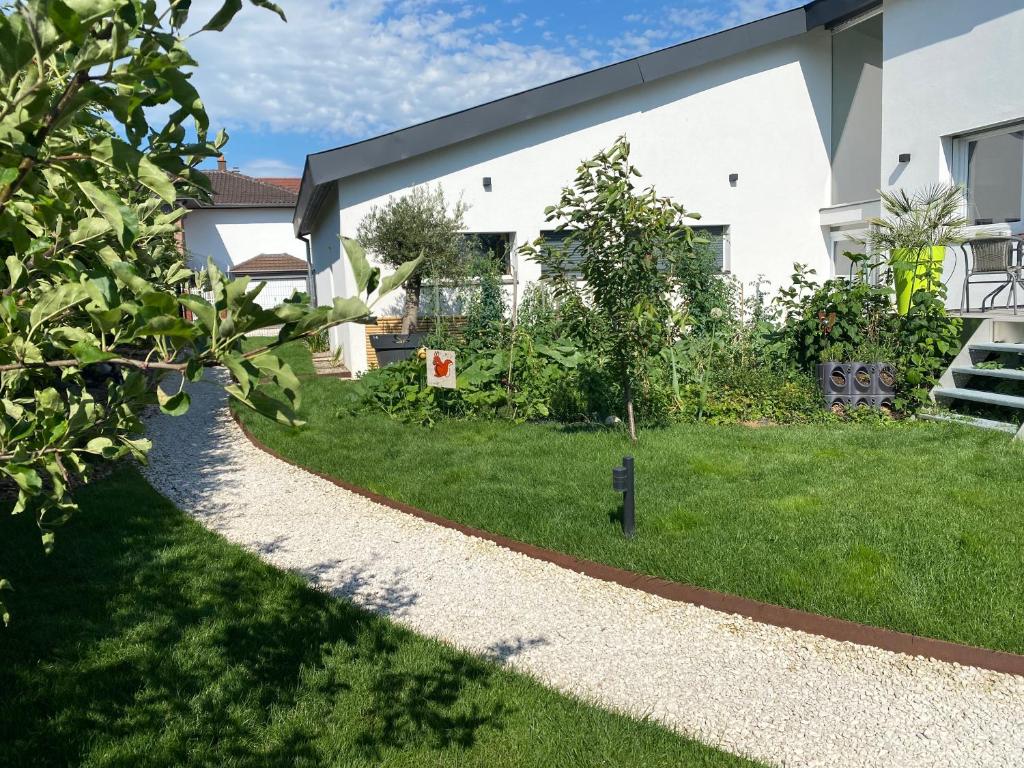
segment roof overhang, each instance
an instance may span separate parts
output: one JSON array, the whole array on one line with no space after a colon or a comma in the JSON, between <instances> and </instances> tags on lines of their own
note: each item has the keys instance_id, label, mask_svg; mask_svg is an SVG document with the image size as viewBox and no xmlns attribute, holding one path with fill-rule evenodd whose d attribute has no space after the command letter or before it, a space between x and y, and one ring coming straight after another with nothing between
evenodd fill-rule
<instances>
[{"instance_id":1,"label":"roof overhang","mask_svg":"<svg viewBox=\"0 0 1024 768\"><path fill-rule=\"evenodd\" d=\"M879 4L882 0L816 0L806 6L538 87L481 105L360 142L307 156L293 223L297 237L307 235L331 185L342 179L409 159L549 114L800 35L819 27L832 25Z\"/></svg>"}]
</instances>

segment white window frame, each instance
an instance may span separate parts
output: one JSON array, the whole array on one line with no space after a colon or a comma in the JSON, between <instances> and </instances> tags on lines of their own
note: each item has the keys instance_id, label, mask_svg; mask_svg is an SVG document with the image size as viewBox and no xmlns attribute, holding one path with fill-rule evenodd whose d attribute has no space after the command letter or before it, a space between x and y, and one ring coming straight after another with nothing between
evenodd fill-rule
<instances>
[{"instance_id":1,"label":"white window frame","mask_svg":"<svg viewBox=\"0 0 1024 768\"><path fill-rule=\"evenodd\" d=\"M960 185L964 191L964 205L963 214L965 218L970 219L969 182L969 170L968 151L970 142L1016 132L1024 131L1024 120L1001 124L997 126L958 135L953 138L952 169L954 183ZM1011 223L1005 222L989 224L970 225L967 229L970 234L993 233L1018 234L1024 231L1024 190L1022 190L1021 201L1020 221ZM1022 164L1021 172L1022 184L1024 184L1024 164Z\"/></svg>"}]
</instances>

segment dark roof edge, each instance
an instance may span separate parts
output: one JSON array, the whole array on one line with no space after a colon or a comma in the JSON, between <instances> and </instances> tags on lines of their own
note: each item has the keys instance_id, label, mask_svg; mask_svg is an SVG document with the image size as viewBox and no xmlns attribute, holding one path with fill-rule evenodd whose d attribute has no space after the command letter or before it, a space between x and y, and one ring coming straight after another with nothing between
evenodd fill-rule
<instances>
[{"instance_id":1,"label":"dark roof edge","mask_svg":"<svg viewBox=\"0 0 1024 768\"><path fill-rule=\"evenodd\" d=\"M805 6L807 17L807 30L822 26L832 26L873 8L881 6L883 0L816 0Z\"/></svg>"},{"instance_id":2,"label":"dark roof edge","mask_svg":"<svg viewBox=\"0 0 1024 768\"><path fill-rule=\"evenodd\" d=\"M312 216L322 200L321 186L341 179L408 159L640 85L799 35L818 27L834 23L878 4L882 0L816 0L808 5L624 61L586 72L415 125L345 146L308 155L293 221L297 236L309 234Z\"/></svg>"},{"instance_id":3,"label":"dark roof edge","mask_svg":"<svg viewBox=\"0 0 1024 768\"><path fill-rule=\"evenodd\" d=\"M191 210L205 210L259 208L286 209L291 209L297 207L293 204L283 203L240 203L218 204L208 204L195 202L192 198L184 199L183 205Z\"/></svg>"}]
</instances>

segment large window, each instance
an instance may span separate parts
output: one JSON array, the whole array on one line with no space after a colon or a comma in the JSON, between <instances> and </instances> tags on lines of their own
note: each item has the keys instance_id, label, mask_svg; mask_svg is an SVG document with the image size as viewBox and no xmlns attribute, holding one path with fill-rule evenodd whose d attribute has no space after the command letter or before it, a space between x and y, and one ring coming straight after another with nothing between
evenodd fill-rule
<instances>
[{"instance_id":1,"label":"large window","mask_svg":"<svg viewBox=\"0 0 1024 768\"><path fill-rule=\"evenodd\" d=\"M1024 124L961 137L958 142L959 180L966 184L969 222L974 225L1012 224L1020 222L1024 216Z\"/></svg>"},{"instance_id":2,"label":"large window","mask_svg":"<svg viewBox=\"0 0 1024 768\"><path fill-rule=\"evenodd\" d=\"M464 234L465 243L469 252L493 258L498 264L502 275L511 275L511 252L514 238L513 233L487 233L473 232Z\"/></svg>"},{"instance_id":3,"label":"large window","mask_svg":"<svg viewBox=\"0 0 1024 768\"><path fill-rule=\"evenodd\" d=\"M729 265L729 227L725 225L703 225L692 228L696 236L706 241L697 247L710 254L718 271L724 273L728 271ZM564 242L568 237L571 231L542 231L541 235L546 246L554 249L565 248ZM565 254L565 265L567 275L578 279L582 277L578 269L581 256L573 249ZM550 270L545 264L542 268L542 276L547 276L551 274Z\"/></svg>"}]
</instances>

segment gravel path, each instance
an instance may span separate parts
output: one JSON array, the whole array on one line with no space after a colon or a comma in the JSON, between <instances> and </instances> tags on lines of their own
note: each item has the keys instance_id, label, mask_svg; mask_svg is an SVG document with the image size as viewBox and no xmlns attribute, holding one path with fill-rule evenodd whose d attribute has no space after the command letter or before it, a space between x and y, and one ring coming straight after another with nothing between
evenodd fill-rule
<instances>
[{"instance_id":1,"label":"gravel path","mask_svg":"<svg viewBox=\"0 0 1024 768\"><path fill-rule=\"evenodd\" d=\"M495 657L559 689L616 710L653 718L681 732L735 753L783 766L957 766L1024 767L1024 679L842 643L670 601L577 574L383 507L273 458L252 446L230 419L221 389L209 380L192 387L193 407L185 418L154 417L149 430L155 443L148 479L173 502L228 539L254 551L275 566L304 573L319 586L418 631L466 650Z\"/></svg>"}]
</instances>

